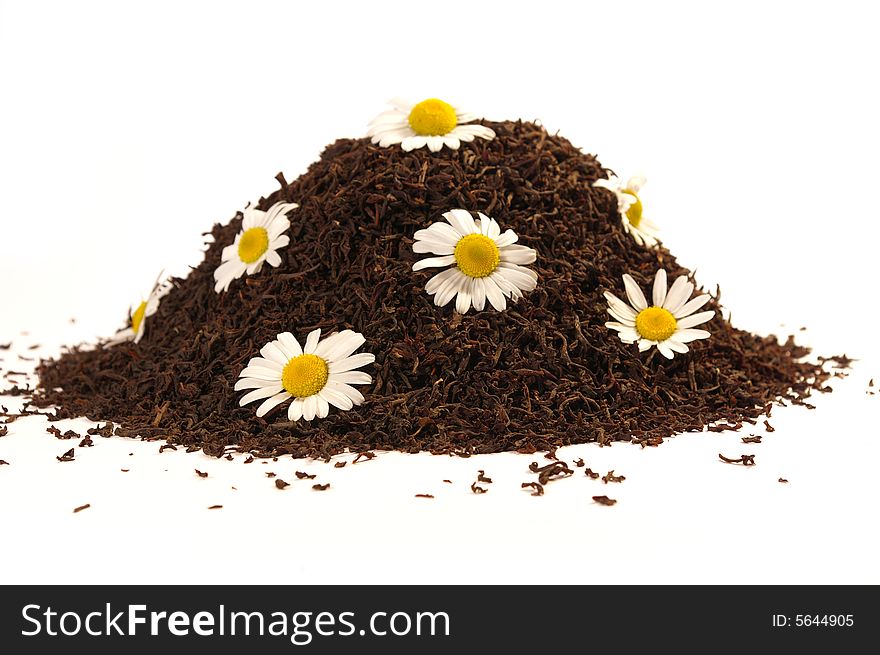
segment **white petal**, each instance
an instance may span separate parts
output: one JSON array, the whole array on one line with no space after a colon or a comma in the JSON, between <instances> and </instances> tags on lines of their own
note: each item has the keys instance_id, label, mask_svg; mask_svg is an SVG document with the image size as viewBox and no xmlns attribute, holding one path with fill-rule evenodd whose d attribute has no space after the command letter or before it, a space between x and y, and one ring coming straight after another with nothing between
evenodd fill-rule
<instances>
[{"instance_id":1,"label":"white petal","mask_svg":"<svg viewBox=\"0 0 880 655\"><path fill-rule=\"evenodd\" d=\"M667 286L667 275L665 269L660 268L656 273L652 293L653 305L657 307L662 307L666 298Z\"/></svg>"},{"instance_id":2,"label":"white petal","mask_svg":"<svg viewBox=\"0 0 880 655\"><path fill-rule=\"evenodd\" d=\"M609 304L609 307L614 310L615 314L619 317L628 318L633 321L634 321L638 313L631 307L611 293L606 291L604 295Z\"/></svg>"},{"instance_id":3,"label":"white petal","mask_svg":"<svg viewBox=\"0 0 880 655\"><path fill-rule=\"evenodd\" d=\"M472 216L468 211L461 209L454 209L443 214L443 216L458 233L462 236L477 233L476 226Z\"/></svg>"},{"instance_id":4,"label":"white petal","mask_svg":"<svg viewBox=\"0 0 880 655\"><path fill-rule=\"evenodd\" d=\"M671 360L674 356L673 352L665 341L657 343L657 348L664 357Z\"/></svg>"},{"instance_id":5,"label":"white petal","mask_svg":"<svg viewBox=\"0 0 880 655\"><path fill-rule=\"evenodd\" d=\"M534 263L536 260L536 251L526 246L518 245L511 245L499 249L500 260L520 265Z\"/></svg>"},{"instance_id":6,"label":"white petal","mask_svg":"<svg viewBox=\"0 0 880 655\"><path fill-rule=\"evenodd\" d=\"M266 254L266 261L270 266L274 267L278 267L282 262L281 258L278 253L273 250L269 250Z\"/></svg>"},{"instance_id":7,"label":"white petal","mask_svg":"<svg viewBox=\"0 0 880 655\"><path fill-rule=\"evenodd\" d=\"M646 178L643 176L633 176L627 181L626 189L635 193L638 194L646 182Z\"/></svg>"},{"instance_id":8,"label":"white petal","mask_svg":"<svg viewBox=\"0 0 880 655\"><path fill-rule=\"evenodd\" d=\"M625 327L624 329L618 330L618 334L621 340L627 343L634 343L640 340L640 336L636 330L632 327Z\"/></svg>"},{"instance_id":9,"label":"white petal","mask_svg":"<svg viewBox=\"0 0 880 655\"><path fill-rule=\"evenodd\" d=\"M248 393L240 399L240 406L243 406L254 401L270 397L283 391L283 387L278 384L273 385L274 386L258 387Z\"/></svg>"},{"instance_id":10,"label":"white petal","mask_svg":"<svg viewBox=\"0 0 880 655\"><path fill-rule=\"evenodd\" d=\"M269 342L260 350L260 354L266 359L273 361L282 366L285 366L288 362L290 358L286 356L274 342Z\"/></svg>"},{"instance_id":11,"label":"white petal","mask_svg":"<svg viewBox=\"0 0 880 655\"><path fill-rule=\"evenodd\" d=\"M330 374L348 371L373 363L375 360L375 355L371 353L359 353L340 360L330 362L328 366L328 371Z\"/></svg>"},{"instance_id":12,"label":"white petal","mask_svg":"<svg viewBox=\"0 0 880 655\"><path fill-rule=\"evenodd\" d=\"M668 293L665 301L663 307L674 314L683 306L690 296L693 290L693 285L688 281L686 276L679 276L675 281Z\"/></svg>"},{"instance_id":13,"label":"white petal","mask_svg":"<svg viewBox=\"0 0 880 655\"><path fill-rule=\"evenodd\" d=\"M329 413L329 405L328 401L319 394L314 396L317 407L316 414L316 418L326 418Z\"/></svg>"},{"instance_id":14,"label":"white petal","mask_svg":"<svg viewBox=\"0 0 880 655\"><path fill-rule=\"evenodd\" d=\"M675 339L681 343L688 343L695 340L708 338L712 335L708 331L700 329L680 329L675 332L673 336Z\"/></svg>"},{"instance_id":15,"label":"white petal","mask_svg":"<svg viewBox=\"0 0 880 655\"><path fill-rule=\"evenodd\" d=\"M680 329L687 329L706 322L714 317L715 311L708 311L702 312L685 317L677 321L677 327Z\"/></svg>"},{"instance_id":16,"label":"white petal","mask_svg":"<svg viewBox=\"0 0 880 655\"><path fill-rule=\"evenodd\" d=\"M506 308L506 299L503 293L496 283L495 278L495 272L492 275L484 279L484 289L486 297L493 308L497 311L504 311Z\"/></svg>"},{"instance_id":17,"label":"white petal","mask_svg":"<svg viewBox=\"0 0 880 655\"><path fill-rule=\"evenodd\" d=\"M443 282L437 290L433 300L438 307L442 307L449 303L463 285L467 283L468 277L462 273L458 268L449 269L454 273Z\"/></svg>"},{"instance_id":18,"label":"white petal","mask_svg":"<svg viewBox=\"0 0 880 655\"><path fill-rule=\"evenodd\" d=\"M359 405L363 403L365 399L361 392L347 384L337 382L330 380L324 388L342 393L351 399L355 405Z\"/></svg>"},{"instance_id":19,"label":"white petal","mask_svg":"<svg viewBox=\"0 0 880 655\"><path fill-rule=\"evenodd\" d=\"M316 347L319 341L321 332L320 327L310 332L307 336L306 342L304 346L303 350L305 354L313 354Z\"/></svg>"},{"instance_id":20,"label":"white petal","mask_svg":"<svg viewBox=\"0 0 880 655\"><path fill-rule=\"evenodd\" d=\"M253 366L249 366L240 372L240 377L248 377L263 380L280 381L282 372L266 368Z\"/></svg>"},{"instance_id":21,"label":"white petal","mask_svg":"<svg viewBox=\"0 0 880 655\"><path fill-rule=\"evenodd\" d=\"M687 345L672 338L668 338L664 343L673 351L679 353L687 353L689 349Z\"/></svg>"},{"instance_id":22,"label":"white petal","mask_svg":"<svg viewBox=\"0 0 880 655\"><path fill-rule=\"evenodd\" d=\"M459 149L460 145L460 139L453 134L449 134L443 137L443 141L446 146L453 150Z\"/></svg>"},{"instance_id":23,"label":"white petal","mask_svg":"<svg viewBox=\"0 0 880 655\"><path fill-rule=\"evenodd\" d=\"M635 319L629 317L621 314L616 311L613 307L608 307L607 312L614 318L618 321L625 325L631 326L635 326Z\"/></svg>"},{"instance_id":24,"label":"white petal","mask_svg":"<svg viewBox=\"0 0 880 655\"><path fill-rule=\"evenodd\" d=\"M326 361L331 362L345 358L352 354L355 350L364 344L366 340L362 334L350 330L346 330L339 335L337 339L323 354L316 351L319 356L323 357Z\"/></svg>"},{"instance_id":25,"label":"white petal","mask_svg":"<svg viewBox=\"0 0 880 655\"><path fill-rule=\"evenodd\" d=\"M372 377L368 374L362 371L347 371L334 373L329 376L329 379L340 383L353 384L372 384Z\"/></svg>"},{"instance_id":26,"label":"white petal","mask_svg":"<svg viewBox=\"0 0 880 655\"><path fill-rule=\"evenodd\" d=\"M425 146L427 142L426 136L416 135L417 136L405 137L401 143L401 146L404 151L408 152Z\"/></svg>"},{"instance_id":27,"label":"white petal","mask_svg":"<svg viewBox=\"0 0 880 655\"><path fill-rule=\"evenodd\" d=\"M289 359L296 357L303 354L302 347L294 336L289 332L285 332L277 335L278 344Z\"/></svg>"},{"instance_id":28,"label":"white petal","mask_svg":"<svg viewBox=\"0 0 880 655\"><path fill-rule=\"evenodd\" d=\"M263 417L270 411L287 399L291 398L291 395L287 391L282 391L263 402L256 411L256 415L259 417Z\"/></svg>"},{"instance_id":29,"label":"white petal","mask_svg":"<svg viewBox=\"0 0 880 655\"><path fill-rule=\"evenodd\" d=\"M632 307L639 311L647 308L647 302L643 293L633 278L628 274L624 274L623 279L627 295Z\"/></svg>"},{"instance_id":30,"label":"white petal","mask_svg":"<svg viewBox=\"0 0 880 655\"><path fill-rule=\"evenodd\" d=\"M514 231L509 229L493 240L499 249L509 246L517 241L518 237Z\"/></svg>"},{"instance_id":31,"label":"white petal","mask_svg":"<svg viewBox=\"0 0 880 655\"><path fill-rule=\"evenodd\" d=\"M456 311L461 314L466 314L471 306L471 297L468 291L470 280L464 286L460 288L456 297Z\"/></svg>"},{"instance_id":32,"label":"white petal","mask_svg":"<svg viewBox=\"0 0 880 655\"><path fill-rule=\"evenodd\" d=\"M303 399L303 420L310 421L315 418L318 408L317 395L312 395Z\"/></svg>"},{"instance_id":33,"label":"white petal","mask_svg":"<svg viewBox=\"0 0 880 655\"><path fill-rule=\"evenodd\" d=\"M252 207L244 209L243 214L242 231L246 231L254 227L258 220L262 218L264 214L263 212Z\"/></svg>"},{"instance_id":34,"label":"white petal","mask_svg":"<svg viewBox=\"0 0 880 655\"><path fill-rule=\"evenodd\" d=\"M486 296L484 278L474 278L469 289L472 297L472 303L476 311L483 311L485 306Z\"/></svg>"},{"instance_id":35,"label":"white petal","mask_svg":"<svg viewBox=\"0 0 880 655\"><path fill-rule=\"evenodd\" d=\"M269 380L256 378L247 377L238 379L234 386L234 391L240 391L248 389L264 388L269 387L277 387L279 391L282 387L278 379Z\"/></svg>"},{"instance_id":36,"label":"white petal","mask_svg":"<svg viewBox=\"0 0 880 655\"><path fill-rule=\"evenodd\" d=\"M246 266L246 271L248 275L254 275L260 272L262 265L265 260L265 253L256 261Z\"/></svg>"},{"instance_id":37,"label":"white petal","mask_svg":"<svg viewBox=\"0 0 880 655\"><path fill-rule=\"evenodd\" d=\"M642 338L639 342L638 348L640 352L644 352L650 349L656 342L646 339Z\"/></svg>"},{"instance_id":38,"label":"white petal","mask_svg":"<svg viewBox=\"0 0 880 655\"><path fill-rule=\"evenodd\" d=\"M470 124L466 125L458 125L449 133L463 140L472 140L475 136L489 140L495 139L496 134L491 128L478 124Z\"/></svg>"},{"instance_id":39,"label":"white petal","mask_svg":"<svg viewBox=\"0 0 880 655\"><path fill-rule=\"evenodd\" d=\"M427 142L428 147L431 152L439 152L442 148L444 144L444 139L440 136L432 136L434 135L428 137Z\"/></svg>"},{"instance_id":40,"label":"white petal","mask_svg":"<svg viewBox=\"0 0 880 655\"><path fill-rule=\"evenodd\" d=\"M463 235L458 232L448 222L435 222L426 229L417 231L414 235L415 239L423 238L454 246L456 245Z\"/></svg>"},{"instance_id":41,"label":"white petal","mask_svg":"<svg viewBox=\"0 0 880 655\"><path fill-rule=\"evenodd\" d=\"M441 267L448 266L455 263L455 258L452 254L443 256L428 258L417 261L412 268L413 271L418 271L427 268Z\"/></svg>"},{"instance_id":42,"label":"white petal","mask_svg":"<svg viewBox=\"0 0 880 655\"><path fill-rule=\"evenodd\" d=\"M318 396L338 408L344 411L352 409L354 401L345 394L335 389L325 386L318 394Z\"/></svg>"},{"instance_id":43,"label":"white petal","mask_svg":"<svg viewBox=\"0 0 880 655\"><path fill-rule=\"evenodd\" d=\"M517 265L501 262L496 270L504 279L511 283L517 288L524 291L530 291L535 289L537 285L537 274L533 271Z\"/></svg>"},{"instance_id":44,"label":"white petal","mask_svg":"<svg viewBox=\"0 0 880 655\"><path fill-rule=\"evenodd\" d=\"M455 250L455 245L427 239L422 239L414 242L413 247L413 252L419 254L429 253L437 255L452 255Z\"/></svg>"},{"instance_id":45,"label":"white petal","mask_svg":"<svg viewBox=\"0 0 880 655\"><path fill-rule=\"evenodd\" d=\"M290 404L288 411L288 419L291 421L297 421L302 418L303 408L303 403L301 399L293 399Z\"/></svg>"},{"instance_id":46,"label":"white petal","mask_svg":"<svg viewBox=\"0 0 880 655\"><path fill-rule=\"evenodd\" d=\"M425 287L428 294L432 295L440 289L444 282L462 273L456 268L450 268L435 275L428 281Z\"/></svg>"},{"instance_id":47,"label":"white petal","mask_svg":"<svg viewBox=\"0 0 880 655\"><path fill-rule=\"evenodd\" d=\"M673 314L674 318L679 319L688 316L703 306L707 302L711 299L707 293L696 297L686 303L675 312Z\"/></svg>"},{"instance_id":48,"label":"white petal","mask_svg":"<svg viewBox=\"0 0 880 655\"><path fill-rule=\"evenodd\" d=\"M284 365L272 360L261 357L252 357L248 363L248 367L259 367L266 368L280 372L283 368Z\"/></svg>"},{"instance_id":49,"label":"white petal","mask_svg":"<svg viewBox=\"0 0 880 655\"><path fill-rule=\"evenodd\" d=\"M592 186L594 187L603 188L607 189L616 193L620 187L620 182L618 178L614 177L608 179L600 179L595 181Z\"/></svg>"}]
</instances>

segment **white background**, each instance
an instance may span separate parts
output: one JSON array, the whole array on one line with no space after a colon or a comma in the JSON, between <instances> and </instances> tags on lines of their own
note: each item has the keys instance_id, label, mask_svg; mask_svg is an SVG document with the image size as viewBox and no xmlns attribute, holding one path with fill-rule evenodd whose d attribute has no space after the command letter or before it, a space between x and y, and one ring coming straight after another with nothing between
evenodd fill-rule
<instances>
[{"instance_id":1,"label":"white background","mask_svg":"<svg viewBox=\"0 0 880 655\"><path fill-rule=\"evenodd\" d=\"M538 119L624 175L642 171L650 178L642 199L670 249L711 289L719 282L735 325L761 333L795 334L820 353L859 357L852 374L815 402L819 409L774 408L774 431L759 445L742 446L739 434L691 434L655 448L578 446L559 453L628 477L621 485L605 485L580 475L548 485L546 496L535 499L519 488L534 457L508 454L467 459L389 454L339 470L321 463L284 461L246 465L178 451L158 455L158 444L99 438L71 464L54 459L73 444L51 438L41 416L17 421L0 443L0 545L3 582L610 582L880 582L876 525L879 396L866 395L868 378L880 379L876 288L878 129L876 9L869 3L637 3L511 2L227 3L0 2L0 342L14 341L0 356L3 369L25 370L16 353L37 342L41 355L115 331L163 266L178 275L200 260L201 233L274 188L277 170L294 179L335 137L358 136L391 96L445 98L492 119ZM717 453L756 453L758 465L749 469L719 463ZM468 489L479 468L496 480L478 497ZM307 470L333 486L320 494L293 471ZM595 505L590 496L606 493L620 501L612 508ZM278 492L266 470L293 484ZM93 423L63 422L81 433Z\"/></svg>"}]
</instances>

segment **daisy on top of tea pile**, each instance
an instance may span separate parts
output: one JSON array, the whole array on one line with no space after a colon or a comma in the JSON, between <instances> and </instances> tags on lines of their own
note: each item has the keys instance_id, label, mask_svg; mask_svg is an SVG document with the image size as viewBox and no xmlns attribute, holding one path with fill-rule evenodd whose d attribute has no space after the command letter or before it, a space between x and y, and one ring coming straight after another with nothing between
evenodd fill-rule
<instances>
[{"instance_id":1,"label":"daisy on top of tea pile","mask_svg":"<svg viewBox=\"0 0 880 655\"><path fill-rule=\"evenodd\" d=\"M278 405L288 400L292 400L288 408L288 420L323 418L328 415L331 405L345 411L365 401L363 395L351 385L371 384L372 379L369 374L354 370L376 361L372 353L351 354L366 341L362 334L347 329L320 340L321 330L317 329L309 333L303 346L290 332L281 333L259 351L262 357L253 357L241 372L234 390L254 389L240 399L240 406L259 400L264 400L255 412L258 417L264 416Z\"/></svg>"},{"instance_id":2,"label":"daisy on top of tea pile","mask_svg":"<svg viewBox=\"0 0 880 655\"><path fill-rule=\"evenodd\" d=\"M630 305L608 292L603 293L609 304L607 312L617 320L605 323L606 327L616 330L624 343L638 343L640 353L654 346L668 359L672 359L675 353L688 353L687 342L711 337L707 330L693 328L712 319L715 313L711 310L693 314L711 298L706 293L688 301L695 286L684 276L679 276L667 292L667 275L664 269L659 269L655 276L652 294L653 305L649 306L641 289L630 275L624 273L623 280Z\"/></svg>"},{"instance_id":3,"label":"daisy on top of tea pile","mask_svg":"<svg viewBox=\"0 0 880 655\"><path fill-rule=\"evenodd\" d=\"M414 105L399 99L394 99L389 102L394 108L378 115L369 125L367 136L371 137L371 143L384 147L400 144L403 150L407 152L426 146L433 152L439 152L444 145L452 149L458 149L462 141L469 142L478 137L489 140L495 139L495 133L491 128L478 124L467 124L478 119L476 115L461 110L440 99L429 98Z\"/></svg>"},{"instance_id":4,"label":"daisy on top of tea pile","mask_svg":"<svg viewBox=\"0 0 880 655\"><path fill-rule=\"evenodd\" d=\"M522 297L522 292L535 290L537 283L537 273L521 265L533 263L536 259L536 250L515 243L519 238L510 228L502 234L497 221L479 212L476 221L468 210L455 209L442 214L447 222L435 222L427 228L415 232L413 250L417 253L431 253L440 256L423 259L413 264L413 271L434 267L451 267L433 276L426 284L426 291L433 296L436 306L443 307L456 296L456 311L463 314L472 306L478 311L482 311L487 300L496 311L504 311L507 305L506 298L516 300Z\"/></svg>"},{"instance_id":5,"label":"daisy on top of tea pile","mask_svg":"<svg viewBox=\"0 0 880 655\"><path fill-rule=\"evenodd\" d=\"M271 206L266 212L252 207L244 209L241 230L232 244L222 250L221 263L214 272L215 288L216 293L228 290L229 286L233 280L242 277L245 273L252 275L260 271L265 261L275 268L281 264L281 258L277 251L289 244L289 237L283 233L291 226L286 214L299 206L294 203L279 202Z\"/></svg>"},{"instance_id":6,"label":"daisy on top of tea pile","mask_svg":"<svg viewBox=\"0 0 880 655\"><path fill-rule=\"evenodd\" d=\"M646 177L640 176L630 177L625 186L617 176L609 179L600 179L593 183L593 186L607 189L615 193L623 227L639 245L653 246L657 243L656 234L659 228L643 215L643 206L639 194L646 181Z\"/></svg>"},{"instance_id":7,"label":"daisy on top of tea pile","mask_svg":"<svg viewBox=\"0 0 880 655\"><path fill-rule=\"evenodd\" d=\"M161 299L172 289L169 281L160 282L161 273L146 300L142 300L137 306L132 306L130 314L130 323L129 327L116 333L107 343L107 345L115 345L127 341L138 343L144 335L146 319L154 315L158 309Z\"/></svg>"}]
</instances>

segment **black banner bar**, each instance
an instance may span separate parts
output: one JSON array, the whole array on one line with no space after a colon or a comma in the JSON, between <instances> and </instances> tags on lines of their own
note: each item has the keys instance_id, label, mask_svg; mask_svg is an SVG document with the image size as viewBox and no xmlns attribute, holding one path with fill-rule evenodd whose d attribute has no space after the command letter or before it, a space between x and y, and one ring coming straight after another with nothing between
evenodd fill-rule
<instances>
[{"instance_id":1,"label":"black banner bar","mask_svg":"<svg viewBox=\"0 0 880 655\"><path fill-rule=\"evenodd\" d=\"M456 649L493 648L492 652L556 652L569 647L584 652L600 647L613 647L625 652L649 644L675 647L682 652L718 647L783 647L803 644L840 649L875 641L880 635L876 587L804 586L771 587L545 586L443 586L439 587L367 586L207 586L101 587L21 586L0 589L0 640L6 653L34 647L37 652L62 652L81 645L91 653L115 653L134 644L163 648L163 654L216 645L222 640L263 653L339 653L366 647L388 653L448 653Z\"/></svg>"}]
</instances>

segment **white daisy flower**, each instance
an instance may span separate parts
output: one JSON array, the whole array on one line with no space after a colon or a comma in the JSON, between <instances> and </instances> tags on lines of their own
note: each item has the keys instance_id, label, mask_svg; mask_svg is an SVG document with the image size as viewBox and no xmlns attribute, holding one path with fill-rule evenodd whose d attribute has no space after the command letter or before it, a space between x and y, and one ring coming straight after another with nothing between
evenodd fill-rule
<instances>
[{"instance_id":1,"label":"white daisy flower","mask_svg":"<svg viewBox=\"0 0 880 655\"><path fill-rule=\"evenodd\" d=\"M286 332L277 335L277 339L266 344L260 351L261 357L252 358L239 375L234 390L254 389L241 398L240 406L265 399L257 409L256 416L261 417L283 402L292 399L288 409L288 417L292 422L303 418L307 421L328 416L330 404L342 410L348 410L364 401L363 395L350 384L371 384L371 375L354 369L373 363L376 357L370 353L351 354L366 341L362 334L347 329L319 341L321 330L317 329L309 333L303 347L291 333Z\"/></svg>"},{"instance_id":2,"label":"white daisy flower","mask_svg":"<svg viewBox=\"0 0 880 655\"><path fill-rule=\"evenodd\" d=\"M425 287L437 306L444 307L456 295L456 310L464 315L472 305L478 311L483 311L486 299L498 311L506 310L506 298L517 300L522 297L522 292L535 290L537 283L537 273L521 265L536 262L536 250L525 246L514 245L518 237L510 228L502 234L498 222L479 212L476 222L469 211L457 209L442 214L448 223L436 222L427 228L415 232L414 253L431 253L439 256L420 260L413 265L413 272L427 268L453 266L430 278Z\"/></svg>"},{"instance_id":3,"label":"white daisy flower","mask_svg":"<svg viewBox=\"0 0 880 655\"><path fill-rule=\"evenodd\" d=\"M488 127L478 124L467 124L479 119L476 115L462 111L439 99L431 98L414 105L399 99L394 99L389 102L394 108L379 115L370 123L367 134L373 143L383 148L400 143L403 150L407 152L426 146L433 152L439 152L444 145L452 149L458 149L462 141L469 142L478 137L489 140L495 139L495 132Z\"/></svg>"},{"instance_id":4,"label":"white daisy flower","mask_svg":"<svg viewBox=\"0 0 880 655\"><path fill-rule=\"evenodd\" d=\"M108 341L107 345L115 345L127 341L138 343L144 335L146 318L153 316L158 309L161 300L172 288L169 281L160 282L158 278L147 299L140 302L137 306L133 305L130 312L130 326L116 333L116 335Z\"/></svg>"},{"instance_id":5,"label":"white daisy flower","mask_svg":"<svg viewBox=\"0 0 880 655\"><path fill-rule=\"evenodd\" d=\"M646 182L646 178L641 176L629 178L625 186L617 176L609 179L598 179L592 186L608 189L615 193L623 227L634 239L640 245L652 246L657 243L656 234L660 228L643 216L643 206L638 194Z\"/></svg>"},{"instance_id":6,"label":"white daisy flower","mask_svg":"<svg viewBox=\"0 0 880 655\"><path fill-rule=\"evenodd\" d=\"M708 331L693 328L710 320L714 315L715 311L694 312L703 306L710 298L706 293L688 301L695 286L683 276L678 277L667 293L667 276L664 269L659 269L655 276L652 295L653 305L649 306L643 293L633 278L627 274L622 275L630 305L608 292L603 293L609 304L608 313L617 320L605 323L606 327L616 330L624 343L638 343L640 353L654 346L668 359L672 359L675 353L688 353L687 342L712 336Z\"/></svg>"},{"instance_id":7,"label":"white daisy flower","mask_svg":"<svg viewBox=\"0 0 880 655\"><path fill-rule=\"evenodd\" d=\"M281 259L276 250L289 245L289 237L283 234L291 225L286 213L299 206L294 203L278 202L264 212L253 207L246 208L243 213L241 230L232 244L222 250L222 262L214 272L216 293L228 290L230 283L245 274L252 275L260 271L265 261L275 268L281 264Z\"/></svg>"}]
</instances>

